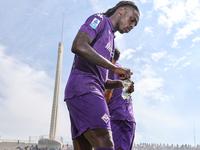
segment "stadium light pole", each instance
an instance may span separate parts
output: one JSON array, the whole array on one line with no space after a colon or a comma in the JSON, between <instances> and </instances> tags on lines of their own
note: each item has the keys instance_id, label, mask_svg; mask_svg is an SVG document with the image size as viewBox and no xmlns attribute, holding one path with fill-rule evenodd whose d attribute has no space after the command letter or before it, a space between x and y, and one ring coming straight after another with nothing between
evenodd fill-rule
<instances>
[{"instance_id":1,"label":"stadium light pole","mask_svg":"<svg viewBox=\"0 0 200 150\"><path fill-rule=\"evenodd\" d=\"M57 134L57 125L58 115L59 101L60 89L61 77L62 67L63 51L63 46L62 41L63 33L64 19L64 15L65 15L63 12L63 20L62 27L61 38L61 42L59 43L58 52L57 62L56 75L55 80L54 93L52 109L51 119L50 128L49 139L54 140L56 140Z\"/></svg>"}]
</instances>

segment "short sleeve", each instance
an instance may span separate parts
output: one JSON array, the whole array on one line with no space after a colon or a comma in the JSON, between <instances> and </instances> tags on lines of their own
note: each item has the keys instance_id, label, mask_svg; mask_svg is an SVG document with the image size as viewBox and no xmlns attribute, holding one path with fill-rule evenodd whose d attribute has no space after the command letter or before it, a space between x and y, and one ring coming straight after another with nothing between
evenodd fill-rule
<instances>
[{"instance_id":1,"label":"short sleeve","mask_svg":"<svg viewBox=\"0 0 200 150\"><path fill-rule=\"evenodd\" d=\"M104 28L106 20L104 18L103 14L95 14L91 16L86 20L86 21L81 27L79 30L80 33L81 31L87 33L92 39L93 41L99 33L103 31L101 30L104 30Z\"/></svg>"}]
</instances>

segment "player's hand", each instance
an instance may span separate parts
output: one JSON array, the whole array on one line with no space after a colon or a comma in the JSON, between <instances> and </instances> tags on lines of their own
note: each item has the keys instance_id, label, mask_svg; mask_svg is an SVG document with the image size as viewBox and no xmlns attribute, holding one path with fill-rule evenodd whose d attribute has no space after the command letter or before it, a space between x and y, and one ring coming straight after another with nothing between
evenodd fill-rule
<instances>
[{"instance_id":1,"label":"player's hand","mask_svg":"<svg viewBox=\"0 0 200 150\"><path fill-rule=\"evenodd\" d=\"M122 88L123 89L124 88L123 84L121 80L116 80L117 82L117 87L115 88Z\"/></svg>"},{"instance_id":2,"label":"player's hand","mask_svg":"<svg viewBox=\"0 0 200 150\"><path fill-rule=\"evenodd\" d=\"M126 93L130 93L134 92L134 83L135 82L131 81L132 82L128 88L126 89Z\"/></svg>"},{"instance_id":3,"label":"player's hand","mask_svg":"<svg viewBox=\"0 0 200 150\"><path fill-rule=\"evenodd\" d=\"M113 72L118 75L119 75L121 80L128 79L126 78L130 78L133 73L129 71L131 70L128 68L120 67L116 67L114 71Z\"/></svg>"}]
</instances>

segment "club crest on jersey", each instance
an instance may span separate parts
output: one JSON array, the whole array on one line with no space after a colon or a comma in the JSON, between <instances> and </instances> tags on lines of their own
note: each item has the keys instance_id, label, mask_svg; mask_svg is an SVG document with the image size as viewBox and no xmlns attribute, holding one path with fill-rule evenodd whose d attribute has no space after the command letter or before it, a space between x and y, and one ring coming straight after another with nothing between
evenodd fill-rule
<instances>
[{"instance_id":1,"label":"club crest on jersey","mask_svg":"<svg viewBox=\"0 0 200 150\"><path fill-rule=\"evenodd\" d=\"M106 113L100 118L106 123L108 123L108 122L110 119Z\"/></svg>"},{"instance_id":2,"label":"club crest on jersey","mask_svg":"<svg viewBox=\"0 0 200 150\"><path fill-rule=\"evenodd\" d=\"M90 25L92 28L96 29L96 28L100 22L101 21L96 18L94 18Z\"/></svg>"}]
</instances>

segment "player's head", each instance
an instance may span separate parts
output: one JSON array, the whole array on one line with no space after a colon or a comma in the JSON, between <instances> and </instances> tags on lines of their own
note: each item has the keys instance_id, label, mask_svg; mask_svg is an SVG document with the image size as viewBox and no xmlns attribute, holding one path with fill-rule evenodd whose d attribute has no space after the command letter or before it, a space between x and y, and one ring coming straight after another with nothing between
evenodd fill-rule
<instances>
[{"instance_id":1,"label":"player's head","mask_svg":"<svg viewBox=\"0 0 200 150\"><path fill-rule=\"evenodd\" d=\"M134 2L130 1L120 1L120 2L116 4L116 6L107 10L104 14L107 17L111 17L114 13L117 17L116 26L117 31L119 31L121 33L127 33L137 25L139 21L140 13L138 8L135 4Z\"/></svg>"},{"instance_id":2,"label":"player's head","mask_svg":"<svg viewBox=\"0 0 200 150\"><path fill-rule=\"evenodd\" d=\"M117 62L120 56L120 50L119 52L118 48L115 47L115 52L112 62L113 63Z\"/></svg>"}]
</instances>

